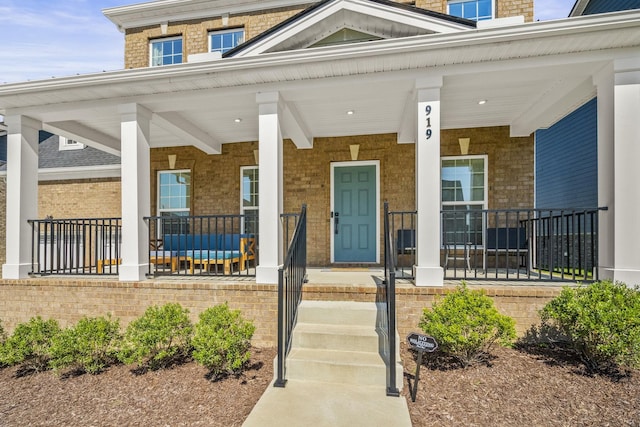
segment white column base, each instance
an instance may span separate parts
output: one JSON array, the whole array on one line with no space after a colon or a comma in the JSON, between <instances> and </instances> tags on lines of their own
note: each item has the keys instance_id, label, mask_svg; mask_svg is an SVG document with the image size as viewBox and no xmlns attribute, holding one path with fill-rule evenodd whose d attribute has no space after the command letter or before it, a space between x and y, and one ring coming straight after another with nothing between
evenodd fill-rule
<instances>
[{"instance_id":1,"label":"white column base","mask_svg":"<svg viewBox=\"0 0 640 427\"><path fill-rule=\"evenodd\" d=\"M613 281L614 279L614 269L611 267L597 267L598 275L599 280L609 280Z\"/></svg>"},{"instance_id":2,"label":"white column base","mask_svg":"<svg viewBox=\"0 0 640 427\"><path fill-rule=\"evenodd\" d=\"M256 284L278 284L278 274L279 266L258 266L256 269Z\"/></svg>"},{"instance_id":3,"label":"white column base","mask_svg":"<svg viewBox=\"0 0 640 427\"><path fill-rule=\"evenodd\" d=\"M21 279L28 278L31 271L31 267L32 267L30 263L26 264L3 264L2 269L2 279Z\"/></svg>"},{"instance_id":4,"label":"white column base","mask_svg":"<svg viewBox=\"0 0 640 427\"><path fill-rule=\"evenodd\" d=\"M146 280L146 275L149 271L149 264L133 265L123 265L125 264L119 266L119 281L130 282L137 282Z\"/></svg>"},{"instance_id":5,"label":"white column base","mask_svg":"<svg viewBox=\"0 0 640 427\"><path fill-rule=\"evenodd\" d=\"M614 269L613 272L613 280L616 282L621 282L625 284L630 287L636 286L640 286L640 270L636 269Z\"/></svg>"},{"instance_id":6,"label":"white column base","mask_svg":"<svg viewBox=\"0 0 640 427\"><path fill-rule=\"evenodd\" d=\"M423 267L415 266L415 285L424 287L427 286L444 286L444 271L442 267Z\"/></svg>"}]
</instances>

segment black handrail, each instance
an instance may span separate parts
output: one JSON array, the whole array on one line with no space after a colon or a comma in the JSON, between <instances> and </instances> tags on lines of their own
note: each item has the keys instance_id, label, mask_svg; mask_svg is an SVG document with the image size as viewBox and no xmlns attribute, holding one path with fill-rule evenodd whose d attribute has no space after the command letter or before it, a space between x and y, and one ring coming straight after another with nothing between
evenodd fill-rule
<instances>
[{"instance_id":1,"label":"black handrail","mask_svg":"<svg viewBox=\"0 0 640 427\"><path fill-rule=\"evenodd\" d=\"M290 350L292 339L292 333L297 320L298 308L302 298L302 290L306 277L307 251L306 204L303 204L283 265L278 270L278 327L277 372L277 376L274 387L284 387L286 383L286 358Z\"/></svg>"},{"instance_id":2,"label":"black handrail","mask_svg":"<svg viewBox=\"0 0 640 427\"><path fill-rule=\"evenodd\" d=\"M108 275L118 274L121 260L121 244L122 226L120 218L77 218L55 219L48 217L44 219L27 220L32 229L31 246L31 274L44 275L91 275L95 274Z\"/></svg>"},{"instance_id":3,"label":"black handrail","mask_svg":"<svg viewBox=\"0 0 640 427\"><path fill-rule=\"evenodd\" d=\"M387 374L387 387L386 392L387 396L399 396L400 394L397 384L396 373L396 366L397 362L396 357L397 350L396 335L396 306L395 283L396 276L395 253L395 248L393 242L393 230L390 226L389 221L390 216L388 202L384 202L384 225L385 247L385 290L383 298L386 301L378 301L386 304L386 322L387 328L386 335L388 355Z\"/></svg>"}]
</instances>

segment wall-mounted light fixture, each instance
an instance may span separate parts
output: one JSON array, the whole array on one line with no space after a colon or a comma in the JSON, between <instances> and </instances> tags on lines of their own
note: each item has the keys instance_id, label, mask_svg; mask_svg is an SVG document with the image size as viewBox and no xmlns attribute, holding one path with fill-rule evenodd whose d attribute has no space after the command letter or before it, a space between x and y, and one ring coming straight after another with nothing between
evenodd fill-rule
<instances>
[{"instance_id":1,"label":"wall-mounted light fixture","mask_svg":"<svg viewBox=\"0 0 640 427\"><path fill-rule=\"evenodd\" d=\"M359 150L359 144L352 144L354 145L350 145L350 149L351 159L352 161L356 161L358 160Z\"/></svg>"},{"instance_id":2,"label":"wall-mounted light fixture","mask_svg":"<svg viewBox=\"0 0 640 427\"><path fill-rule=\"evenodd\" d=\"M173 170L175 167L177 156L176 154L169 154L168 157L169 169Z\"/></svg>"},{"instance_id":3,"label":"wall-mounted light fixture","mask_svg":"<svg viewBox=\"0 0 640 427\"><path fill-rule=\"evenodd\" d=\"M459 142L461 154L463 155L467 155L470 142L470 138L459 138Z\"/></svg>"}]
</instances>

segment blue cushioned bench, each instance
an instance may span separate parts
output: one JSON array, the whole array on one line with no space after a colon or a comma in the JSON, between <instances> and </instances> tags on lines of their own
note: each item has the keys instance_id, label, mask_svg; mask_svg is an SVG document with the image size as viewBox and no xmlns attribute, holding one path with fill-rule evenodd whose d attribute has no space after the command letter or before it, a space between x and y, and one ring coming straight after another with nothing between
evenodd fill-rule
<instances>
[{"instance_id":1,"label":"blue cushioned bench","mask_svg":"<svg viewBox=\"0 0 640 427\"><path fill-rule=\"evenodd\" d=\"M255 259L255 238L249 234L204 234L200 235L184 234L166 234L164 238L164 252L168 252L173 256L177 257L178 262L186 262L191 274L193 274L195 266L199 266L206 271L210 271L210 267L222 265L225 276L231 274L234 265L237 264L240 271L246 269L248 261Z\"/></svg>"}]
</instances>

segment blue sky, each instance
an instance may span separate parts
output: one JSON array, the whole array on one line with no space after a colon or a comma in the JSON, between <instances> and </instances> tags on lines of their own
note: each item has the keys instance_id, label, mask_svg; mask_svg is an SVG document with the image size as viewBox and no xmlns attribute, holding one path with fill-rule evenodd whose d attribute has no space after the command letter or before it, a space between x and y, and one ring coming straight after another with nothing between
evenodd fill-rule
<instances>
[{"instance_id":1,"label":"blue sky","mask_svg":"<svg viewBox=\"0 0 640 427\"><path fill-rule=\"evenodd\" d=\"M2 55L0 55L0 84L44 79L122 69L124 36L117 29L100 11L105 8L141 2L143 0L0 0L0 42L2 46ZM547 20L567 17L576 0L535 0L535 20Z\"/></svg>"}]
</instances>

